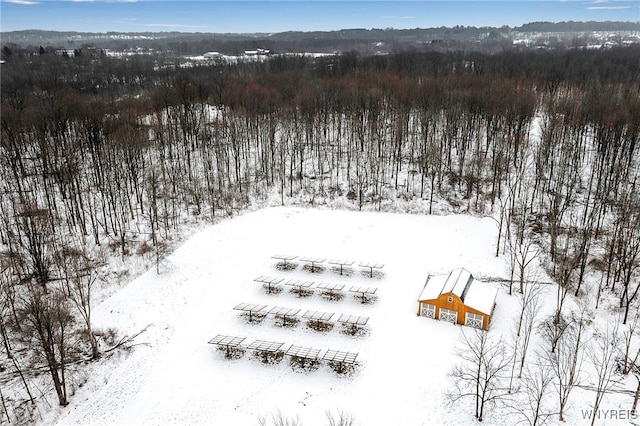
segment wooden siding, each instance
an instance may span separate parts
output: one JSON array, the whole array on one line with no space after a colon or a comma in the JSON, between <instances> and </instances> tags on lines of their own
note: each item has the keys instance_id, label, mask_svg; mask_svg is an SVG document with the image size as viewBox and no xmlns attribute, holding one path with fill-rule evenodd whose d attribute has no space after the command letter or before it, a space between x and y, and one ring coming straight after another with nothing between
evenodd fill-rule
<instances>
[{"instance_id":1,"label":"wooden siding","mask_svg":"<svg viewBox=\"0 0 640 426\"><path fill-rule=\"evenodd\" d=\"M465 323L467 313L471 313L481 315L483 319L483 331L488 329L491 316L465 305L461 299L455 294L450 292L441 294L438 298L427 300L419 300L418 315L421 315L422 304L428 304L436 306L435 315L435 319L439 318L440 309L442 308L458 312L457 324L464 325ZM449 297L453 300L451 302L447 301Z\"/></svg>"}]
</instances>

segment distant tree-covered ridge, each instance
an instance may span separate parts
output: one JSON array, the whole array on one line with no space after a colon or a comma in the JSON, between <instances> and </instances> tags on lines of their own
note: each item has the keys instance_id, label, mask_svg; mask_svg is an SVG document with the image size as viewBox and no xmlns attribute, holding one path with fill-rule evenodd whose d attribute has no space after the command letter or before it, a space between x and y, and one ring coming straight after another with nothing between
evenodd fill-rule
<instances>
[{"instance_id":1,"label":"distant tree-covered ridge","mask_svg":"<svg viewBox=\"0 0 640 426\"><path fill-rule=\"evenodd\" d=\"M133 46L183 54L200 54L213 50L228 54L236 54L259 47L269 49L275 52L342 52L356 50L363 54L384 53L410 49L499 51L505 48L504 44L494 46L498 41L510 41L525 33L553 33L557 36L565 32L567 40L575 38L577 33L592 32L640 32L639 22L570 22L536 22L517 27L484 27L462 26L406 29L380 28L345 29L333 31L289 31L271 34L261 33L218 33L144 32L126 33L112 32L100 33L33 30L2 32L2 45L33 46L52 46L62 48L73 48L88 44L100 48L125 49Z\"/></svg>"}]
</instances>

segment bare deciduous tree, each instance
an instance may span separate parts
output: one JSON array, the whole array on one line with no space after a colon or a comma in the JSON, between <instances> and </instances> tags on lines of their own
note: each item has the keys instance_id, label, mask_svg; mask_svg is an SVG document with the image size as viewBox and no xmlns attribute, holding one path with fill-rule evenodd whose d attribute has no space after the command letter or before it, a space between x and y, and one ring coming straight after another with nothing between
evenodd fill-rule
<instances>
[{"instance_id":1,"label":"bare deciduous tree","mask_svg":"<svg viewBox=\"0 0 640 426\"><path fill-rule=\"evenodd\" d=\"M101 264L101 262L90 258L86 252L86 248L80 249L70 246L66 246L55 256L63 275L64 288L67 298L74 304L84 323L86 328L87 339L90 345L93 360L100 356L100 352L96 338L92 326L91 318L92 306L92 290L97 279L97 269Z\"/></svg>"},{"instance_id":2,"label":"bare deciduous tree","mask_svg":"<svg viewBox=\"0 0 640 426\"><path fill-rule=\"evenodd\" d=\"M355 418L349 413L339 409L337 415L335 415L329 410L325 412L327 419L327 426L355 426Z\"/></svg>"},{"instance_id":3,"label":"bare deciduous tree","mask_svg":"<svg viewBox=\"0 0 640 426\"><path fill-rule=\"evenodd\" d=\"M39 286L30 285L29 291L25 294L20 313L23 323L23 338L32 342L32 347L38 356L45 364L50 374L58 399L59 405L64 406L68 404L66 373L67 364L70 359L72 326L74 319L69 310L63 294L53 289L47 293Z\"/></svg>"},{"instance_id":4,"label":"bare deciduous tree","mask_svg":"<svg viewBox=\"0 0 640 426\"><path fill-rule=\"evenodd\" d=\"M524 398L524 405L520 399L515 399L510 405L511 409L521 420L512 424L525 424L531 426L541 426L545 424L552 415L548 402L549 392L548 388L552 381L553 377L551 370L546 364L534 363L534 365L527 368L522 379L522 384L520 389L521 393Z\"/></svg>"},{"instance_id":5,"label":"bare deciduous tree","mask_svg":"<svg viewBox=\"0 0 640 426\"><path fill-rule=\"evenodd\" d=\"M474 415L479 421L483 421L486 404L495 403L503 399L508 393L508 388L505 382L506 376L506 371L511 360L501 339L495 339L490 337L487 332L480 330L475 330L471 332L461 332L460 344L456 348L456 354L461 362L453 368L450 375L454 381L454 388L448 395L452 403L462 398L471 397L475 399L475 411Z\"/></svg>"},{"instance_id":6,"label":"bare deciduous tree","mask_svg":"<svg viewBox=\"0 0 640 426\"><path fill-rule=\"evenodd\" d=\"M618 323L614 323L606 328L598 340L593 342L588 353L591 361L595 370L595 381L593 384L593 390L595 394L593 405L593 414L591 424L593 426L595 422L600 405L605 394L609 392L619 384L619 378L616 377L617 371L617 366L615 360L618 350L619 337L618 334Z\"/></svg>"},{"instance_id":7,"label":"bare deciduous tree","mask_svg":"<svg viewBox=\"0 0 640 426\"><path fill-rule=\"evenodd\" d=\"M586 317L583 310L577 318L571 322L571 326L561 335L556 344L553 351L549 349L546 353L546 357L554 377L553 384L556 390L558 398L559 416L559 421L565 421L564 412L569 400L569 397L573 389L580 384L580 377L585 345L585 339L583 335L586 327Z\"/></svg>"}]
</instances>

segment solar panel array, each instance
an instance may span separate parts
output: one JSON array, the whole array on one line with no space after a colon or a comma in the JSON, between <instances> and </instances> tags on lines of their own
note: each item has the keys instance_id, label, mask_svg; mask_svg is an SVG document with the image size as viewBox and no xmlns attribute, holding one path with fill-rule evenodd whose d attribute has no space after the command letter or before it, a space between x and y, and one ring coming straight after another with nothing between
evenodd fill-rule
<instances>
[{"instance_id":1,"label":"solar panel array","mask_svg":"<svg viewBox=\"0 0 640 426\"><path fill-rule=\"evenodd\" d=\"M359 353L330 349L325 351L320 359L321 349L296 345L292 345L286 350L285 355L316 361L320 360L342 364L355 364ZM249 344L245 349L261 352L265 354L279 352L285 344L280 342L257 339ZM208 343L228 348L240 348L246 337L218 334ZM300 257L296 255L276 254L270 257L286 262L298 259L303 262L314 264L326 262L326 258L314 257ZM342 314L338 319L339 323L355 326L363 326L368 323L369 317ZM268 310L267 314L277 317L294 317L299 314L300 309L276 306ZM336 314L329 312L307 310L301 317L314 321L329 321ZM245 303L240 303L232 309L253 313L259 313L266 309L268 305ZM312 287L316 284L312 281L298 280L288 280L285 285L297 288L301 291ZM316 288L329 292L339 292L345 288L345 284L333 283L318 283ZM366 295L374 295L377 291L377 287L352 286L348 291L362 294L363 299ZM253 281L266 284L270 286L281 284L285 279L271 276L260 276ZM340 259L330 259L329 264L339 265L341 274L344 267L351 267L355 261ZM369 269L373 277L373 269L383 269L384 264L365 262L360 262L358 266Z\"/></svg>"},{"instance_id":2,"label":"solar panel array","mask_svg":"<svg viewBox=\"0 0 640 426\"><path fill-rule=\"evenodd\" d=\"M358 316L352 315L344 315L344 314L339 317L338 322L347 324L358 325L366 325L369 319L369 317Z\"/></svg>"},{"instance_id":3,"label":"solar panel array","mask_svg":"<svg viewBox=\"0 0 640 426\"><path fill-rule=\"evenodd\" d=\"M287 261L293 260L299 257L296 255L285 255L277 254L272 256L271 257L271 258L278 259L282 260L286 262Z\"/></svg>"},{"instance_id":4,"label":"solar panel array","mask_svg":"<svg viewBox=\"0 0 640 426\"><path fill-rule=\"evenodd\" d=\"M345 286L344 284L332 283L318 283L317 288L330 291L341 291Z\"/></svg>"},{"instance_id":5,"label":"solar panel array","mask_svg":"<svg viewBox=\"0 0 640 426\"><path fill-rule=\"evenodd\" d=\"M261 311L265 309L267 305L254 304L246 303L241 303L239 304L232 309L237 310L239 310L247 312L252 312L256 313Z\"/></svg>"},{"instance_id":6,"label":"solar panel array","mask_svg":"<svg viewBox=\"0 0 640 426\"><path fill-rule=\"evenodd\" d=\"M273 285L275 285L280 283L285 279L281 278L265 276L261 276L257 278L254 281L268 284Z\"/></svg>"},{"instance_id":7,"label":"solar panel array","mask_svg":"<svg viewBox=\"0 0 640 426\"><path fill-rule=\"evenodd\" d=\"M325 259L327 258L315 257L301 257L300 260L304 262L315 263L322 263L327 260Z\"/></svg>"},{"instance_id":8,"label":"solar panel array","mask_svg":"<svg viewBox=\"0 0 640 426\"><path fill-rule=\"evenodd\" d=\"M354 261L347 260L333 259L328 262L331 264L346 266L350 266L353 265Z\"/></svg>"},{"instance_id":9,"label":"solar panel array","mask_svg":"<svg viewBox=\"0 0 640 426\"><path fill-rule=\"evenodd\" d=\"M352 292L367 294L372 295L376 293L377 291L377 287L368 287L356 286L352 286L349 291Z\"/></svg>"},{"instance_id":10,"label":"solar panel array","mask_svg":"<svg viewBox=\"0 0 640 426\"><path fill-rule=\"evenodd\" d=\"M371 262L360 262L359 265L361 267L371 268L378 269L382 269L384 266L384 264L377 263Z\"/></svg>"},{"instance_id":11,"label":"solar panel array","mask_svg":"<svg viewBox=\"0 0 640 426\"><path fill-rule=\"evenodd\" d=\"M327 321L331 319L334 315L334 313L332 313L317 311L308 310L303 314L303 318L320 321Z\"/></svg>"},{"instance_id":12,"label":"solar panel array","mask_svg":"<svg viewBox=\"0 0 640 426\"><path fill-rule=\"evenodd\" d=\"M254 340L246 349L253 350L264 352L277 352L284 344L284 342L279 342L260 340Z\"/></svg>"},{"instance_id":13,"label":"solar panel array","mask_svg":"<svg viewBox=\"0 0 640 426\"><path fill-rule=\"evenodd\" d=\"M285 285L296 287L300 289L305 288L309 288L313 286L315 282L311 281L294 280L290 280L285 283Z\"/></svg>"},{"instance_id":14,"label":"solar panel array","mask_svg":"<svg viewBox=\"0 0 640 426\"><path fill-rule=\"evenodd\" d=\"M291 356L308 359L314 360L318 359L319 353L320 355L321 350L308 347L298 346L293 345L287 350L286 355Z\"/></svg>"},{"instance_id":15,"label":"solar panel array","mask_svg":"<svg viewBox=\"0 0 640 426\"><path fill-rule=\"evenodd\" d=\"M212 339L207 343L221 346L232 347L237 347L247 338L243 337L224 335L219 334Z\"/></svg>"},{"instance_id":16,"label":"solar panel array","mask_svg":"<svg viewBox=\"0 0 640 426\"><path fill-rule=\"evenodd\" d=\"M328 350L322 357L323 360L333 362L338 362L348 364L355 364L358 353L351 352L347 352L335 350Z\"/></svg>"},{"instance_id":17,"label":"solar panel array","mask_svg":"<svg viewBox=\"0 0 640 426\"><path fill-rule=\"evenodd\" d=\"M328 259L321 257L311 257L307 256L303 257L299 257L296 255L287 255L277 254L270 257L272 258L282 260L285 264L291 260L298 259L303 262L310 263L312 267L316 264L325 262ZM369 268L369 275L373 278L373 269L381 269L385 266L383 263L371 262L359 262L359 267L365 268ZM332 259L328 261L331 264L340 266L340 274L342 275L344 267L351 267L355 262L350 260L338 259Z\"/></svg>"},{"instance_id":18,"label":"solar panel array","mask_svg":"<svg viewBox=\"0 0 640 426\"><path fill-rule=\"evenodd\" d=\"M300 309L279 307L277 306L272 308L272 309L268 311L268 314L272 314L276 316L291 317L296 316L300 311Z\"/></svg>"}]
</instances>

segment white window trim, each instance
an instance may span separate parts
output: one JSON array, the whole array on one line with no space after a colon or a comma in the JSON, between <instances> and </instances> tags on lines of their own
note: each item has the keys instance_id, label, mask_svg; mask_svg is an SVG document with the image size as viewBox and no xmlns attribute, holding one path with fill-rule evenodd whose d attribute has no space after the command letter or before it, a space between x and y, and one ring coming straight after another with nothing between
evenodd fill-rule
<instances>
[{"instance_id":1,"label":"white window trim","mask_svg":"<svg viewBox=\"0 0 640 426\"><path fill-rule=\"evenodd\" d=\"M484 319L482 315L469 312L466 313L465 324L467 326L474 327L476 328L483 329Z\"/></svg>"},{"instance_id":2,"label":"white window trim","mask_svg":"<svg viewBox=\"0 0 640 426\"><path fill-rule=\"evenodd\" d=\"M428 304L426 303L422 303L421 306L421 316L424 316L430 318L435 318L435 305ZM427 314L430 313L431 315Z\"/></svg>"},{"instance_id":3,"label":"white window trim","mask_svg":"<svg viewBox=\"0 0 640 426\"><path fill-rule=\"evenodd\" d=\"M455 325L457 322L458 317L458 313L457 311L440 308L440 310L438 318L439 320L443 320L454 323ZM453 321L443 318L443 314L445 316L447 316L451 314L455 314Z\"/></svg>"}]
</instances>

